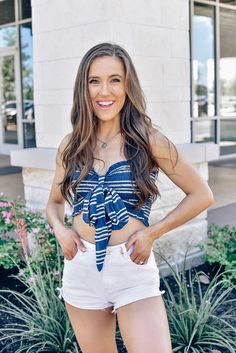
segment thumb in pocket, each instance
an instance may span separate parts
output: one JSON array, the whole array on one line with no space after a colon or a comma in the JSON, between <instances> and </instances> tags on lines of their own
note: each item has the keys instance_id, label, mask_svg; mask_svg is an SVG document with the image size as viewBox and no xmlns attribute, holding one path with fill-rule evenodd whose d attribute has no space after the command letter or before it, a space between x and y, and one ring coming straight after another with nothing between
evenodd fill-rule
<instances>
[{"instance_id":1,"label":"thumb in pocket","mask_svg":"<svg viewBox=\"0 0 236 353\"><path fill-rule=\"evenodd\" d=\"M87 249L81 240L76 237L75 239L74 237L74 240L76 243L79 249L84 252L85 251L87 251Z\"/></svg>"}]
</instances>

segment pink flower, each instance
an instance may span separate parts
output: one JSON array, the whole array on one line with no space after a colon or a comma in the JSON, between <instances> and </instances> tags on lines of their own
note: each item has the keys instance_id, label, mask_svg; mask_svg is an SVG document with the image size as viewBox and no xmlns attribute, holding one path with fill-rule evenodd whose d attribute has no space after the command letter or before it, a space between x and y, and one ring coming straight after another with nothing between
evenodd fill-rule
<instances>
[{"instance_id":1,"label":"pink flower","mask_svg":"<svg viewBox=\"0 0 236 353\"><path fill-rule=\"evenodd\" d=\"M2 201L1 203L0 201L0 207L4 208L2 207L6 207L10 206L8 202L6 202Z\"/></svg>"},{"instance_id":2,"label":"pink flower","mask_svg":"<svg viewBox=\"0 0 236 353\"><path fill-rule=\"evenodd\" d=\"M40 229L38 228L32 228L32 232L35 234L39 232Z\"/></svg>"},{"instance_id":3,"label":"pink flower","mask_svg":"<svg viewBox=\"0 0 236 353\"><path fill-rule=\"evenodd\" d=\"M23 276L24 274L24 270L20 269L18 273L19 276Z\"/></svg>"},{"instance_id":4,"label":"pink flower","mask_svg":"<svg viewBox=\"0 0 236 353\"><path fill-rule=\"evenodd\" d=\"M12 217L12 213L7 211L2 211L2 213L3 217L10 220Z\"/></svg>"},{"instance_id":5,"label":"pink flower","mask_svg":"<svg viewBox=\"0 0 236 353\"><path fill-rule=\"evenodd\" d=\"M37 278L36 274L35 276L32 276L28 278L27 282L30 283L34 283Z\"/></svg>"},{"instance_id":6,"label":"pink flower","mask_svg":"<svg viewBox=\"0 0 236 353\"><path fill-rule=\"evenodd\" d=\"M36 211L36 210L37 209L33 208L28 209L33 213L37 212Z\"/></svg>"},{"instance_id":7,"label":"pink flower","mask_svg":"<svg viewBox=\"0 0 236 353\"><path fill-rule=\"evenodd\" d=\"M0 192L0 196L3 196L4 194L4 192Z\"/></svg>"},{"instance_id":8,"label":"pink flower","mask_svg":"<svg viewBox=\"0 0 236 353\"><path fill-rule=\"evenodd\" d=\"M47 226L45 226L47 230L50 230L48 231L52 234L54 234L54 231L52 227L48 224L45 225Z\"/></svg>"},{"instance_id":9,"label":"pink flower","mask_svg":"<svg viewBox=\"0 0 236 353\"><path fill-rule=\"evenodd\" d=\"M5 224L7 224L11 223L11 220L8 218L5 219Z\"/></svg>"}]
</instances>

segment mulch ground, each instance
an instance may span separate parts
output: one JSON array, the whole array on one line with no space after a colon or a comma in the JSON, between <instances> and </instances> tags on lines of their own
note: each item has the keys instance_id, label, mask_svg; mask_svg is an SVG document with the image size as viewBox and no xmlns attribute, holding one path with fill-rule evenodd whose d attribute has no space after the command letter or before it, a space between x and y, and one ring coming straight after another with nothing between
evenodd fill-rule
<instances>
[{"instance_id":1,"label":"mulch ground","mask_svg":"<svg viewBox=\"0 0 236 353\"><path fill-rule=\"evenodd\" d=\"M10 274L17 274L18 271L16 269L10 270L5 270L0 265L0 276L1 280L0 285L0 289L9 289L18 291L23 292L25 288L21 282L16 279L9 277ZM201 271L205 273L209 278L209 279L213 278L215 274L218 269L218 266L206 263L199 266L191 269L192 274L193 273ZM14 322L12 317L10 315L1 313L0 320L0 332L2 327L4 327L6 323ZM15 353L17 348L12 342L11 346L6 350L4 349L4 345L6 345L6 342L0 342L0 352L7 353ZM177 289L177 284L172 276L165 277L165 278L172 289ZM128 353L124 346L121 340L117 339L118 353ZM204 294L208 284L201 283L201 287ZM236 307L231 306L232 314L235 313L235 319L236 317ZM236 298L236 289L231 294L231 298ZM162 278L160 288L165 290L165 287ZM229 353L227 349L224 350L220 349L220 353ZM221 309L224 310L229 309L229 306ZM233 325L236 325L236 322L232 322ZM165 299L165 295L163 295L163 299ZM0 301L1 304L1 298Z\"/></svg>"}]
</instances>

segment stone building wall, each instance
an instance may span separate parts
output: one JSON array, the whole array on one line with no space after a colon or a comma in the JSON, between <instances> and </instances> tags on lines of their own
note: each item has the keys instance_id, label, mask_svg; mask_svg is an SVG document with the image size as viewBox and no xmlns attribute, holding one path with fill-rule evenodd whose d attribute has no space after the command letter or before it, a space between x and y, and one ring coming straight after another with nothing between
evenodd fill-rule
<instances>
[{"instance_id":1,"label":"stone building wall","mask_svg":"<svg viewBox=\"0 0 236 353\"><path fill-rule=\"evenodd\" d=\"M20 151L12 151L11 156L12 165L23 166L23 178L27 205L44 210L54 174L56 149L64 136L71 131L70 118L74 80L81 58L90 47L104 41L112 41L124 46L132 58L148 103L148 113L154 123L176 144L180 146L181 151L197 169L204 178L208 180L207 163L210 159L217 159L219 146L208 144L191 145L190 140L190 74L189 25L189 0L137 0L133 1L117 0L106 1L102 0L70 0L70 2L62 0L32 0L33 47L34 73L34 94L37 147ZM206 238L207 223L206 211L191 221L161 237L155 244L155 249L161 252L174 263L181 262L186 248L190 245L192 254L188 257L190 267L194 262L201 262L200 252L193 246L196 242ZM150 218L151 224L161 219L182 200L185 194L164 175L160 173L159 186L162 196L153 206ZM162 271L166 271L164 263L160 264L160 256L156 255L156 260ZM68 207L65 212L71 212Z\"/></svg>"}]
</instances>

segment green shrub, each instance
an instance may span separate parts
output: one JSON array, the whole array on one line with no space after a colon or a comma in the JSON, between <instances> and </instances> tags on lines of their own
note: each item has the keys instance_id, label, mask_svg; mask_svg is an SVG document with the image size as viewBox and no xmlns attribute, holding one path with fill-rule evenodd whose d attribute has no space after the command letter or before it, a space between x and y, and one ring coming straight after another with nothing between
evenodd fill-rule
<instances>
[{"instance_id":1,"label":"green shrub","mask_svg":"<svg viewBox=\"0 0 236 353\"><path fill-rule=\"evenodd\" d=\"M11 269L20 263L20 259L19 255L21 251L21 244L20 244L14 240L10 239L5 240L1 239L0 240L0 266L1 266L6 269Z\"/></svg>"},{"instance_id":2,"label":"green shrub","mask_svg":"<svg viewBox=\"0 0 236 353\"><path fill-rule=\"evenodd\" d=\"M4 328L1 329L1 341L12 341L5 346L3 352L7 352L8 346L14 342L18 347L15 353L34 353L38 352L51 353L79 353L80 349L77 345L76 341L63 301L59 299L58 294L56 291L58 284L61 288L61 274L62 272L59 245L56 249L56 255L57 261L55 261L53 271L49 268L46 256L44 256L44 266L36 268L32 267L28 257L25 259L27 271L31 276L25 276L25 272L19 268L19 275L10 275L18 279L27 286L25 292L21 293L10 290L0 290L0 297L1 301L0 308L0 312L5 313L13 317L14 323L6 323Z\"/></svg>"},{"instance_id":3,"label":"green shrub","mask_svg":"<svg viewBox=\"0 0 236 353\"><path fill-rule=\"evenodd\" d=\"M5 239L0 240L0 265L7 269L19 266L24 273L25 277L30 278L31 276L29 269L29 266L24 263L25 255L27 255L27 260L31 268L36 271L39 266L43 274L46 271L44 257L45 255L47 258L47 265L49 269L53 271L57 257L57 251L58 243L53 230L41 212L32 208L27 208L24 201L20 200L15 200L11 201L5 196L1 196L0 206L2 218L0 218L0 233L6 233L9 231L14 231L18 237L16 240L12 239ZM65 219L65 225L69 227L72 225L72 218L66 214ZM35 244L34 249L30 251L29 240L30 234L33 239ZM60 252L60 260L62 265L63 257L62 252Z\"/></svg>"},{"instance_id":4,"label":"green shrub","mask_svg":"<svg viewBox=\"0 0 236 353\"><path fill-rule=\"evenodd\" d=\"M225 280L225 285L230 285L230 283L236 284L236 228L232 226L226 225L223 227L214 224L209 227L208 234L208 241L204 243L199 243L199 248L204 252L203 256L205 261L207 261L211 264L216 263L223 266L226 271L224 275Z\"/></svg>"},{"instance_id":5,"label":"green shrub","mask_svg":"<svg viewBox=\"0 0 236 353\"><path fill-rule=\"evenodd\" d=\"M235 319L232 310L236 310L236 298L230 298L235 287L233 286L225 288L223 274L219 274L219 270L209 284L204 294L203 293L198 273L193 274L189 271L188 280L185 271L177 271L164 259L170 267L176 284L172 290L164 277L163 280L166 288L165 303L168 317L173 348L173 352L184 353L212 353L213 349L227 348L230 353L236 352L236 327L230 322Z\"/></svg>"}]
</instances>

